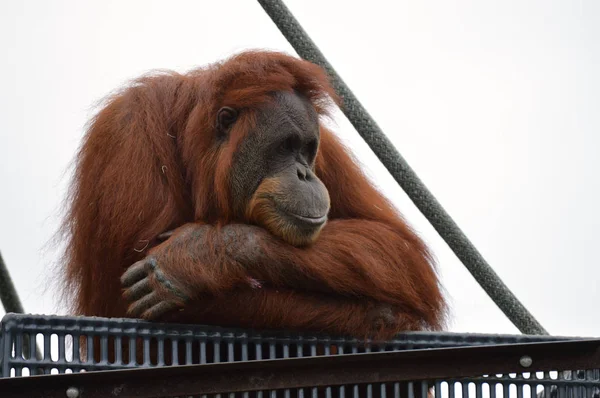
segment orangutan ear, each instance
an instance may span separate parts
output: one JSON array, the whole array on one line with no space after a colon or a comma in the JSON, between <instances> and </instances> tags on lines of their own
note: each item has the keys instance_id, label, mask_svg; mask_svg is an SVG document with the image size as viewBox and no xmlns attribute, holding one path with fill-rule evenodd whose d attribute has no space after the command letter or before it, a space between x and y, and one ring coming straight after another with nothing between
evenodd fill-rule
<instances>
[{"instance_id":1,"label":"orangutan ear","mask_svg":"<svg viewBox=\"0 0 600 398\"><path fill-rule=\"evenodd\" d=\"M231 127L236 121L238 116L238 112L236 109L225 106L218 110L216 123L217 129L220 134L226 135L229 131Z\"/></svg>"}]
</instances>

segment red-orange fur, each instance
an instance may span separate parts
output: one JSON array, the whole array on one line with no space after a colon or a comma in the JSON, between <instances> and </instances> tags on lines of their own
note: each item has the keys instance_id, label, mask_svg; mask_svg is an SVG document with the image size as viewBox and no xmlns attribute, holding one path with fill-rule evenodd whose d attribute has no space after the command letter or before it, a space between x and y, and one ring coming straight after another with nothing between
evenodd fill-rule
<instances>
[{"instance_id":1,"label":"red-orange fur","mask_svg":"<svg viewBox=\"0 0 600 398\"><path fill-rule=\"evenodd\" d=\"M280 53L264 52L245 52L225 61L186 74L164 73L143 77L112 97L91 123L77 157L76 172L69 199L70 207L63 230L67 236L65 290L71 293L74 314L114 317L126 317L127 303L122 299L119 278L128 267L145 256L157 242L157 235L187 223L196 222L218 225L249 220L236 218L232 211L228 181L234 151L255 121L252 110L270 100L270 92L295 90L307 96L319 114L325 115L329 101L336 98L323 70L313 64ZM335 295L294 291L292 286L275 290L234 290L236 281L246 278L246 273L223 264L230 274L228 280L211 279L209 292L217 293L216 298L205 297L174 316L173 320L270 328L320 329L334 333L363 334L366 328L363 321L378 302L390 303L396 310L397 326L386 334L403 330L438 329L443 326L445 306L431 257L426 247L393 207L367 180L347 151L330 131L322 127L316 172L329 191L331 206L329 220L314 243L307 248L297 248L276 239L261 247L272 263L290 264L328 282ZM223 105L245 110L231 130L229 141L219 148L215 144L215 115ZM217 276L182 257L173 259L179 266L177 278L191 289L198 280ZM280 268L264 266L254 276L286 283Z\"/></svg>"}]
</instances>

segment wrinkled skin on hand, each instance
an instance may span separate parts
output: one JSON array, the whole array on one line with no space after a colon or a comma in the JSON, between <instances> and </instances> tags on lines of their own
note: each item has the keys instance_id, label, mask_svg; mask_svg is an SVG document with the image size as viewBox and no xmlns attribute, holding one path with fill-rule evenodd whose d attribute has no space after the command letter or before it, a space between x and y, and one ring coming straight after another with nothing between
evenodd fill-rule
<instances>
[{"instance_id":1,"label":"wrinkled skin on hand","mask_svg":"<svg viewBox=\"0 0 600 398\"><path fill-rule=\"evenodd\" d=\"M207 254L210 249L210 234L214 228L208 225L196 224L188 224L176 230L163 233L157 238L164 241L152 249L148 255L128 268L121 278L121 283L124 290L123 297L129 303L128 316L151 320L159 319L164 315L175 310L184 308L192 298L204 295L209 297L211 293L218 294L217 286L221 288L228 285L232 288L236 287L254 289L262 287L260 283L251 277L239 278L214 268L220 265L211 263ZM194 280L192 289L189 283L185 282L185 268L186 262L178 262L177 258L193 257L197 262L194 266L205 268L206 280ZM193 271L194 278L198 279L197 271Z\"/></svg>"},{"instance_id":2,"label":"wrinkled skin on hand","mask_svg":"<svg viewBox=\"0 0 600 398\"><path fill-rule=\"evenodd\" d=\"M138 318L152 320L160 318L163 315L178 308L184 308L185 304L189 301L189 297L182 293L182 288L167 277L159 267L156 257L149 256L132 265L123 275L121 280L124 290L123 296L126 301L130 303L128 310L128 316Z\"/></svg>"}]
</instances>

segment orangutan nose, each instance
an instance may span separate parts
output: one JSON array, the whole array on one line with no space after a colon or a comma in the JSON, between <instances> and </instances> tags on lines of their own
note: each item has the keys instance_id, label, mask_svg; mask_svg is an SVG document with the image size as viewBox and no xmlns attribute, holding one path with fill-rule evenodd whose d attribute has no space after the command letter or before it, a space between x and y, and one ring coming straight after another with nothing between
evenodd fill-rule
<instances>
[{"instance_id":1,"label":"orangutan nose","mask_svg":"<svg viewBox=\"0 0 600 398\"><path fill-rule=\"evenodd\" d=\"M298 165L297 168L297 172L298 178L302 181L306 181L308 180L307 175L307 169L306 167L302 165Z\"/></svg>"}]
</instances>

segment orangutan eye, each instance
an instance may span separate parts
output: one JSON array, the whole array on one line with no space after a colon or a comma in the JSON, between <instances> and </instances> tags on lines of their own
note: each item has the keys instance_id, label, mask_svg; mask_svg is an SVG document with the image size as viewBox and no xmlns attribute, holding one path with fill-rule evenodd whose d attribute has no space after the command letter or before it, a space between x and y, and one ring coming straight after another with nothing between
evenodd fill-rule
<instances>
[{"instance_id":1,"label":"orangutan eye","mask_svg":"<svg viewBox=\"0 0 600 398\"><path fill-rule=\"evenodd\" d=\"M311 163L315 160L318 147L318 141L316 140L311 140L306 146L304 149L306 160L310 163Z\"/></svg>"},{"instance_id":2,"label":"orangutan eye","mask_svg":"<svg viewBox=\"0 0 600 398\"><path fill-rule=\"evenodd\" d=\"M233 108L229 107L223 107L218 111L217 118L217 129L222 133L227 133L227 132L237 119L238 115L238 111Z\"/></svg>"},{"instance_id":3,"label":"orangutan eye","mask_svg":"<svg viewBox=\"0 0 600 398\"><path fill-rule=\"evenodd\" d=\"M296 151L300 148L301 144L299 137L295 136L296 135L292 135L290 136L289 136L281 142L279 146L279 150L281 153L288 154Z\"/></svg>"}]
</instances>

